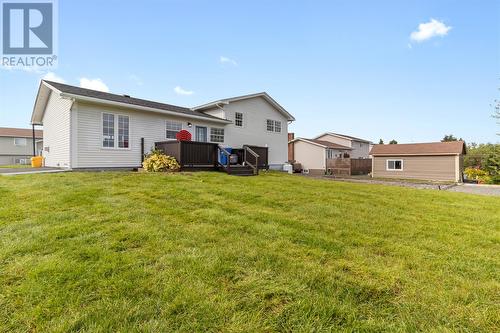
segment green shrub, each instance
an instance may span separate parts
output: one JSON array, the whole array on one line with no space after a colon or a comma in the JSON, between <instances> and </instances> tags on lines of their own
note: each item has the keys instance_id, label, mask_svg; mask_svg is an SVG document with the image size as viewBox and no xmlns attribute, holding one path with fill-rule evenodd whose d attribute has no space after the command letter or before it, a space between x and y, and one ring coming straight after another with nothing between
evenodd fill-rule
<instances>
[{"instance_id":1,"label":"green shrub","mask_svg":"<svg viewBox=\"0 0 500 333\"><path fill-rule=\"evenodd\" d=\"M476 180L480 183L485 184L491 183L492 179L488 174L489 173L485 171L478 168L467 167L464 171L468 179Z\"/></svg>"},{"instance_id":2,"label":"green shrub","mask_svg":"<svg viewBox=\"0 0 500 333\"><path fill-rule=\"evenodd\" d=\"M148 172L165 172L169 171L171 172L180 170L180 166L174 157L168 156L157 150L153 150L150 154L148 154L146 158L142 164L143 168Z\"/></svg>"}]
</instances>

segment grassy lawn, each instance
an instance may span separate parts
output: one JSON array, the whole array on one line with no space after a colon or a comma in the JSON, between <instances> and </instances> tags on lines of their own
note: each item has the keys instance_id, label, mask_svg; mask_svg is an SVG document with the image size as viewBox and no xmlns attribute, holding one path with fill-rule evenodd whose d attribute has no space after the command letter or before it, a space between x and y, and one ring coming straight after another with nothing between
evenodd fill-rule
<instances>
[{"instance_id":1,"label":"grassy lawn","mask_svg":"<svg viewBox=\"0 0 500 333\"><path fill-rule=\"evenodd\" d=\"M105 172L46 174L0 177L0 332L53 331L106 332L231 331L244 332L267 331L485 331L498 331L500 324L500 198L376 185L337 182L273 173L252 177L235 177L220 173L156 174Z\"/></svg>"}]
</instances>

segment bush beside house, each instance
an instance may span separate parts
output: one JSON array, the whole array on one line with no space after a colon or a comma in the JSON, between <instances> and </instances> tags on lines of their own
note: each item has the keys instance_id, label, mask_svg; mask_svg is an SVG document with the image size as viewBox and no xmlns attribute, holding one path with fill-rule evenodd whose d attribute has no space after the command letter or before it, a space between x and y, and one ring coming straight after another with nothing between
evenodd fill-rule
<instances>
[{"instance_id":1,"label":"bush beside house","mask_svg":"<svg viewBox=\"0 0 500 333\"><path fill-rule=\"evenodd\" d=\"M180 166L174 157L168 156L157 150L153 150L150 154L148 154L142 165L145 171L150 172L168 172L168 171L172 172L180 170Z\"/></svg>"}]
</instances>

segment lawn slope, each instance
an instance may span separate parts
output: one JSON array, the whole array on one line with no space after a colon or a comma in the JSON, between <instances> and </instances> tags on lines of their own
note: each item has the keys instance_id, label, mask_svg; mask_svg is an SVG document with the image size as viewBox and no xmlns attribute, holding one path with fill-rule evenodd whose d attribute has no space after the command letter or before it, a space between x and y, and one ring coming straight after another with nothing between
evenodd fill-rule
<instances>
[{"instance_id":1,"label":"lawn slope","mask_svg":"<svg viewBox=\"0 0 500 333\"><path fill-rule=\"evenodd\" d=\"M177 174L173 175L105 172L48 174L0 177L0 332L56 331L108 332L159 331L330 331L334 330L357 331L493 331L499 329L500 259L500 198L446 192L326 181L269 172L257 177L236 177L218 173Z\"/></svg>"}]
</instances>

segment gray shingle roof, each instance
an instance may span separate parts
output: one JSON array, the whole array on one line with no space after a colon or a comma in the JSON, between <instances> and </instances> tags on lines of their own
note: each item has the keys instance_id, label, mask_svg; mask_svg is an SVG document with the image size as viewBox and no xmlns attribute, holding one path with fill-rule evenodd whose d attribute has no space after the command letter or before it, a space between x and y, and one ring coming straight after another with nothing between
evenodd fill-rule
<instances>
[{"instance_id":1,"label":"gray shingle roof","mask_svg":"<svg viewBox=\"0 0 500 333\"><path fill-rule=\"evenodd\" d=\"M211 119L221 120L221 119L189 108L147 100L115 94L78 87L46 80L42 80L51 86L64 93L86 97L88 97L110 101L145 107L174 112L189 116L196 116Z\"/></svg>"}]
</instances>

